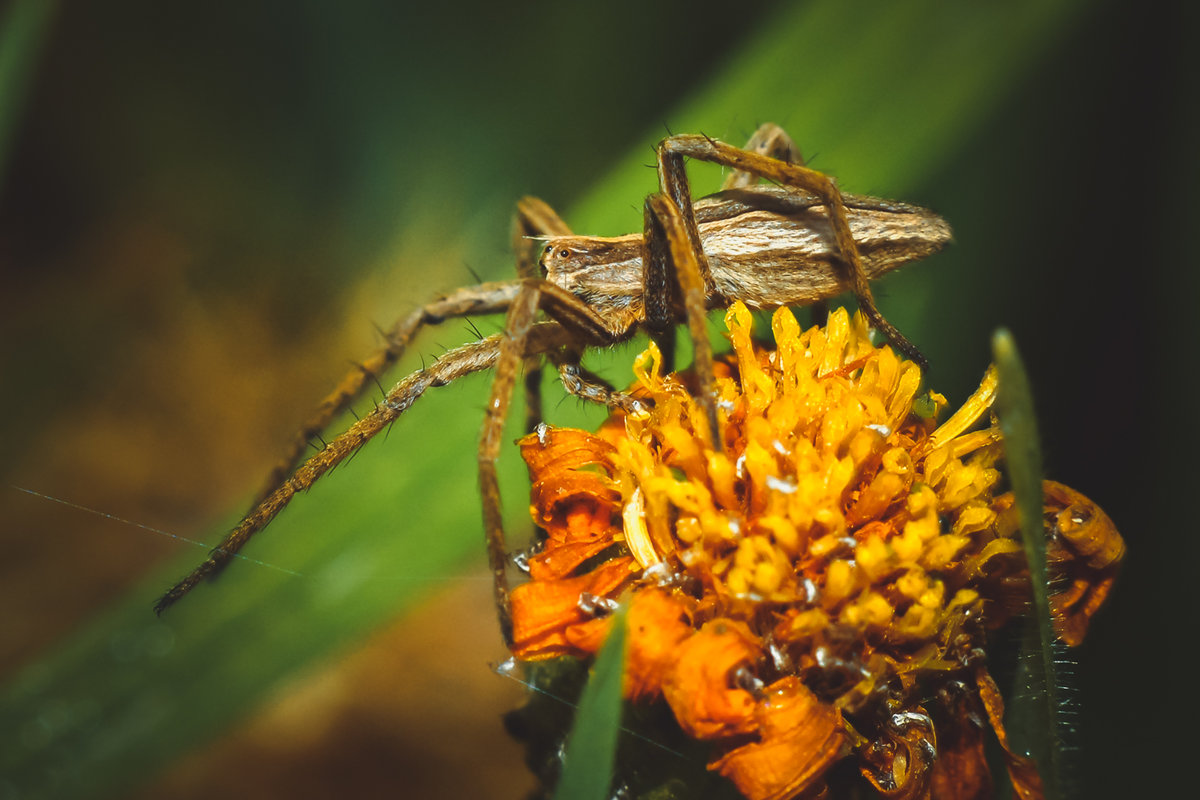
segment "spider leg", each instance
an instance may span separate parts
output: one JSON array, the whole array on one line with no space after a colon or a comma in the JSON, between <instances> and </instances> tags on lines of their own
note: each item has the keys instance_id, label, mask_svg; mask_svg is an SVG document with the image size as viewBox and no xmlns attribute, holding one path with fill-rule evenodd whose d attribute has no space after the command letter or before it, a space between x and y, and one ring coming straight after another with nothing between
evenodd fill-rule
<instances>
[{"instance_id":1,"label":"spider leg","mask_svg":"<svg viewBox=\"0 0 1200 800\"><path fill-rule=\"evenodd\" d=\"M846 270L845 281L848 289L854 293L861 309L871 322L899 350L927 370L928 362L916 347L885 319L876 306L858 250L851 233L844 201L834 179L819 172L798 164L790 164L761 154L740 149L704 136L694 135L678 135L663 140L658 147L658 168L661 188L683 215L689 238L699 251L699 242L683 160L686 157L715 163L787 186L798 188L818 196L828 209L836 247Z\"/></svg>"},{"instance_id":2,"label":"spider leg","mask_svg":"<svg viewBox=\"0 0 1200 800\"><path fill-rule=\"evenodd\" d=\"M503 442L504 428L516 381L516 374L524 359L538 351L530 348L529 337L536 327L538 312L543 311L571 336L572 340L564 346L577 351L581 347L614 343L629 335L629 330L612 330L600 315L574 294L543 279L527 278L521 282L520 292L509 308L505 331L501 337L492 386L481 431L478 455L479 476L489 563L493 575L494 595L502 633L507 645L512 643L512 629L507 572L508 559L497 473L497 463Z\"/></svg>"},{"instance_id":3,"label":"spider leg","mask_svg":"<svg viewBox=\"0 0 1200 800\"><path fill-rule=\"evenodd\" d=\"M344 377L333 391L324 398L293 437L284 454L273 468L252 505L258 506L286 481L300 461L311 439L321 433L337 415L347 409L382 374L399 360L412 340L424 326L439 323L448 318L504 312L520 288L517 281L485 283L456 290L421 307L395 323L384 334L385 344Z\"/></svg>"},{"instance_id":4,"label":"spider leg","mask_svg":"<svg viewBox=\"0 0 1200 800\"><path fill-rule=\"evenodd\" d=\"M449 351L428 367L410 375L398 382L374 409L312 456L251 510L199 566L162 596L155 605L156 612L160 614L203 580L216 576L236 555L249 539L273 520L297 493L307 490L324 475L353 454L407 410L428 388L443 386L465 375L493 367L499 359L505 334L497 334ZM542 323L532 327L523 346L526 352L539 353L567 346L576 337L557 323Z\"/></svg>"},{"instance_id":5,"label":"spider leg","mask_svg":"<svg viewBox=\"0 0 1200 800\"><path fill-rule=\"evenodd\" d=\"M519 200L513 226L512 246L517 262L517 273L519 278L539 278L538 255L543 246L538 237L571 235L572 231L553 208L538 198L527 196ZM543 371L540 357L526 358L524 369L524 389L526 416L525 427L526 432L531 432L544 420L541 389Z\"/></svg>"},{"instance_id":6,"label":"spider leg","mask_svg":"<svg viewBox=\"0 0 1200 800\"><path fill-rule=\"evenodd\" d=\"M756 153L785 162L803 165L805 162L799 149L790 136L779 126L773 123L765 123L758 128L745 145L744 150ZM758 183L760 177L748 171L734 170L728 174L721 186L721 191L750 187Z\"/></svg>"},{"instance_id":7,"label":"spider leg","mask_svg":"<svg viewBox=\"0 0 1200 800\"><path fill-rule=\"evenodd\" d=\"M764 123L752 135L743 149L758 154L781 161L794 164L805 165L805 160L799 148L783 128L773 123ZM727 176L721 186L721 190L742 189L754 186L761 180L759 176L747 171L733 170ZM812 323L823 326L828 318L828 306L826 300L818 300L809 306Z\"/></svg>"},{"instance_id":8,"label":"spider leg","mask_svg":"<svg viewBox=\"0 0 1200 800\"><path fill-rule=\"evenodd\" d=\"M602 378L582 367L580 352L567 347L562 351L547 353L546 358L557 367L561 383L567 392L586 401L606 406L610 409L618 408L628 413L632 413L644 407L644 402L627 393L618 390Z\"/></svg>"},{"instance_id":9,"label":"spider leg","mask_svg":"<svg viewBox=\"0 0 1200 800\"><path fill-rule=\"evenodd\" d=\"M337 415L349 408L377 378L397 362L423 327L438 324L449 318L505 312L520 287L517 281L483 283L459 289L435 299L395 322L391 327L383 332L384 344L342 379L334 390L324 398L296 433L283 455L272 469L254 502L255 507L270 496L295 470L312 439L323 431ZM538 243L526 237L570 233L566 225L548 205L536 198L526 197L519 202L514 224L514 246L519 277L536 277Z\"/></svg>"},{"instance_id":10,"label":"spider leg","mask_svg":"<svg viewBox=\"0 0 1200 800\"><path fill-rule=\"evenodd\" d=\"M663 197L648 200L645 209L644 297L646 306L646 326L663 355L664 369L670 372L674 365L674 330L680 306L685 314L695 349L694 368L702 388L701 395L714 443L720 443L713 389L712 355L705 322L709 298L716 296L716 289L699 238L683 157L664 151L665 141L659 148L660 181L663 192L674 201L674 206ZM802 164L802 154L784 130L771 122L758 128L747 143L746 150L767 158ZM761 177L750 170L735 169L724 181L722 189L744 188L756 184Z\"/></svg>"},{"instance_id":11,"label":"spider leg","mask_svg":"<svg viewBox=\"0 0 1200 800\"><path fill-rule=\"evenodd\" d=\"M707 328L708 299L714 292L707 288L711 282L707 261L701 248L689 237L684 216L664 194L652 194L645 201L644 267L646 323L652 334L673 333L676 320L678 303L668 301L678 290L694 348L693 368L701 388L699 399L704 408L710 436L717 448L721 447L714 388L715 382L712 350Z\"/></svg>"}]
</instances>

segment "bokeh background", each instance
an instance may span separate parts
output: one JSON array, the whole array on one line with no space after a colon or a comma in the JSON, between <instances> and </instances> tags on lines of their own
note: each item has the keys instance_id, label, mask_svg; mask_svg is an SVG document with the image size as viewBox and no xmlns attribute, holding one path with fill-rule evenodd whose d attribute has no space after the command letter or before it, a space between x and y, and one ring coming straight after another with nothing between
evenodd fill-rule
<instances>
[{"instance_id":1,"label":"bokeh background","mask_svg":"<svg viewBox=\"0 0 1200 800\"><path fill-rule=\"evenodd\" d=\"M1197 709L1193 692L1196 546L1195 305L1200 296L1193 246L1198 168L1196 13L1181 3L1148 7L1130 2L798 3L758 0L708 9L704 3L454 4L215 2L189 8L129 0L99 4L14 1L4 6L0 48L0 326L0 797L117 797L521 796L532 786L498 716L521 701L521 686L491 670L504 657L489 599L474 477L475 435L488 385L484 377L432 392L382 440L295 503L214 586L203 587L160 621L149 612L154 597L199 560L237 518L298 422L393 320L438 291L511 274L509 223L516 198L531 192L554 204L579 231L611 235L639 228L642 197L654 188L651 145L670 131L700 131L738 143L765 120L786 126L814 166L837 176L844 189L920 202L949 218L958 238L952 249L877 286L882 311L931 358L934 385L957 402L979 381L997 325L1012 328L1032 374L1048 473L1099 500L1122 529L1131 551L1120 583L1078 656L1075 773L1080 796L1109 797L1172 788ZM423 337L398 374L475 335L454 321ZM522 465L505 454L509 528L523 528ZM597 420L548 386L551 421ZM636 345L590 362L623 383ZM695 187L712 189L721 176L698 168Z\"/></svg>"}]
</instances>

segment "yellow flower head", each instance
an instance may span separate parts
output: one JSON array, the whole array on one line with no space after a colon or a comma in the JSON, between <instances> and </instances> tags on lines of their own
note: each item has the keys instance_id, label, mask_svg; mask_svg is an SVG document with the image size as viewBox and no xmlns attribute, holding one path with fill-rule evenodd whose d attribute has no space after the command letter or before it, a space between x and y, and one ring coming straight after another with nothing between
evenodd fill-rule
<instances>
[{"instance_id":1,"label":"yellow flower head","mask_svg":"<svg viewBox=\"0 0 1200 800\"><path fill-rule=\"evenodd\" d=\"M990 369L978 391L939 427L934 419L946 401L938 394L919 395L920 368L871 343L863 317L836 310L825 325L801 332L790 310L773 315L774 351L753 344L751 313L738 303L726 315L734 354L716 365L720 430L713 436L686 376L661 374L659 353L652 345L635 363L640 412L614 416L597 434L547 427L520 442L533 479L532 514L548 538L529 563L531 580L513 591L514 654L524 659L593 654L604 640L607 608L624 594L630 601L626 695L638 701L666 700L683 731L718 748L710 767L729 777L748 798L785 798L820 789L830 765L852 753L867 781L890 797L917 797L937 783L986 776L981 737L968 735L967 710L999 724L1000 702L978 656L985 632L1024 607L1028 580L1009 495L997 495L1002 442L995 424L972 430L988 412L997 381ZM1078 548L1065 535L1051 539L1049 556L1073 577L1068 591L1056 595L1055 618L1064 640L1077 642L1110 586L1121 538L1091 502L1073 492L1047 509L1059 516L1078 506L1089 514ZM935 760L935 719L954 750ZM1014 780L1034 783L1020 757L1009 754ZM1100 549L1112 556L1090 563L1076 554ZM930 707L939 687L954 711ZM958 697L964 684L978 687L972 697Z\"/></svg>"}]
</instances>

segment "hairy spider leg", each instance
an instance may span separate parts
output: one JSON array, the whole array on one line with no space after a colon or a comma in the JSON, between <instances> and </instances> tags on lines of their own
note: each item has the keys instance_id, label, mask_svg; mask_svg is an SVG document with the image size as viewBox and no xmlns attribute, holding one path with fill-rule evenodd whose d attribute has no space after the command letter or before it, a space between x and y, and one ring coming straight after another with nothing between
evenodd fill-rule
<instances>
[{"instance_id":1,"label":"hairy spider leg","mask_svg":"<svg viewBox=\"0 0 1200 800\"><path fill-rule=\"evenodd\" d=\"M519 199L512 229L512 248L516 258L517 278L539 278L539 253L543 246L541 238L549 236L572 235L572 231L553 208L539 198L528 196ZM541 357L526 358L524 366L525 432L532 432L544 419L541 388L543 371Z\"/></svg>"},{"instance_id":2,"label":"hairy spider leg","mask_svg":"<svg viewBox=\"0 0 1200 800\"><path fill-rule=\"evenodd\" d=\"M858 250L851 233L844 201L834 179L810 168L734 147L705 136L693 135L676 135L663 140L658 147L658 169L661 188L683 215L689 239L699 254L698 259L707 272L706 262L701 249L683 159L690 158L714 163L812 193L821 199L827 207L837 249L846 272L846 286L855 296L861 309L873 325L900 351L927 370L929 361L877 309ZM706 286L711 290L711 277L706 275Z\"/></svg>"},{"instance_id":3,"label":"hairy spider leg","mask_svg":"<svg viewBox=\"0 0 1200 800\"><path fill-rule=\"evenodd\" d=\"M693 367L702 390L700 396L714 444L720 449L720 435L714 390L713 354L707 331L708 298L716 295L715 285L699 236L683 154L674 151L670 145L678 136L659 144L658 152L661 193L647 197L644 212L643 287L646 327L662 353L664 370L671 371L674 365L674 330L682 310L694 348ZM801 163L802 157L793 140L777 125L768 123L759 127L749 140L744 151L760 158L787 163ZM763 177L760 173L732 164L735 168L724 181L722 189L750 187Z\"/></svg>"},{"instance_id":4,"label":"hairy spider leg","mask_svg":"<svg viewBox=\"0 0 1200 800\"><path fill-rule=\"evenodd\" d=\"M468 374L493 368L499 359L505 334L496 334L449 351L428 367L406 377L397 383L374 409L312 456L249 513L210 553L208 558L161 597L155 605L155 611L160 614L205 579L214 577L229 563L252 536L269 524L297 493L305 491L324 475L348 458L407 410L428 388L442 386ZM529 331L524 344L526 352L535 353L561 348L570 344L576 337L562 326L552 322L538 324Z\"/></svg>"},{"instance_id":5,"label":"hairy spider leg","mask_svg":"<svg viewBox=\"0 0 1200 800\"><path fill-rule=\"evenodd\" d=\"M689 240L684 218L675 205L664 194L652 194L645 201L645 226L643 263L647 325L654 334L673 334L677 314L665 298L671 287L676 288L681 299L694 349L693 367L702 390L699 398L704 408L711 439L719 451L721 447L714 388L715 381L712 349L707 330L708 292L705 285L711 281L702 251ZM664 296L656 301L651 294L652 288Z\"/></svg>"},{"instance_id":6,"label":"hairy spider leg","mask_svg":"<svg viewBox=\"0 0 1200 800\"><path fill-rule=\"evenodd\" d=\"M567 346L577 354L583 347L611 344L628 337L632 331L610 329L603 318L576 295L548 281L538 278L526 278L521 283L521 290L509 308L481 433L478 455L479 478L489 563L493 576L494 597L502 634L507 645L512 643L512 627L507 572L508 556L497 471L497 463L504 440L504 426L511 403L518 368L524 359L533 354L528 341L535 328L539 311L543 312L573 336L573 341Z\"/></svg>"},{"instance_id":7,"label":"hairy spider leg","mask_svg":"<svg viewBox=\"0 0 1200 800\"><path fill-rule=\"evenodd\" d=\"M789 135L779 126L773 123L763 123L749 139L744 149L748 151L789 163L805 166L806 162L800 149ZM729 172L721 186L721 191L749 188L757 184L762 180L758 175L736 169ZM828 304L826 300L819 300L808 305L812 324L822 326L826 324L828 317Z\"/></svg>"},{"instance_id":8,"label":"hairy spider leg","mask_svg":"<svg viewBox=\"0 0 1200 800\"><path fill-rule=\"evenodd\" d=\"M805 161L798 147L789 135L779 126L773 123L763 123L745 144L744 150L789 163L804 165ZM727 175L721 186L721 190L748 188L758 183L762 179L754 173L735 169Z\"/></svg>"},{"instance_id":9,"label":"hairy spider leg","mask_svg":"<svg viewBox=\"0 0 1200 800\"><path fill-rule=\"evenodd\" d=\"M333 391L323 399L295 434L283 454L272 469L252 505L257 506L273 493L295 470L312 439L320 434L334 418L362 396L363 392L402 357L411 342L425 326L439 324L447 319L505 312L520 288L517 281L483 282L438 297L396 321L383 332L384 341L381 347L344 376ZM513 226L513 238L518 277L538 277L537 254L540 244L529 237L570 234L570 229L551 207L537 198L527 197L518 203ZM540 401L528 406L534 409L531 426L540 420ZM540 380L540 371L535 370L529 381Z\"/></svg>"},{"instance_id":10,"label":"hairy spider leg","mask_svg":"<svg viewBox=\"0 0 1200 800\"><path fill-rule=\"evenodd\" d=\"M384 344L342 378L335 389L323 399L292 438L283 455L272 469L252 505L257 506L262 503L293 474L311 440L325 430L332 420L363 395L365 389L374 384L380 376L400 359L411 341L424 326L439 323L448 318L504 312L520 288L516 281L485 283L457 290L427 303L395 323L384 334Z\"/></svg>"},{"instance_id":11,"label":"hairy spider leg","mask_svg":"<svg viewBox=\"0 0 1200 800\"><path fill-rule=\"evenodd\" d=\"M629 394L619 391L601 377L587 370L580 365L581 353L571 348L565 348L559 351L547 353L545 357L557 368L562 385L569 393L586 401L605 406L610 409L618 408L631 413L640 403Z\"/></svg>"}]
</instances>

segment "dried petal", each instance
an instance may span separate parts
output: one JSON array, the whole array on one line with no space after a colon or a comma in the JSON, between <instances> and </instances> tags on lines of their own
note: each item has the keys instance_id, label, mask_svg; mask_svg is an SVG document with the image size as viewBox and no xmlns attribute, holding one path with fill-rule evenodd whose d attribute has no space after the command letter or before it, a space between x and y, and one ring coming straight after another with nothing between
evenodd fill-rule
<instances>
[{"instance_id":1,"label":"dried petal","mask_svg":"<svg viewBox=\"0 0 1200 800\"><path fill-rule=\"evenodd\" d=\"M695 633L692 626L689 605L677 595L659 589L651 588L639 592L631 602L627 617L629 637L625 678L625 695L634 701L654 697L661 693L664 677L678 660L677 652L680 645Z\"/></svg>"},{"instance_id":2,"label":"dried petal","mask_svg":"<svg viewBox=\"0 0 1200 800\"><path fill-rule=\"evenodd\" d=\"M794 676L788 676L771 685L754 711L760 740L737 748L710 764L709 768L732 780L741 792L751 800L785 800L817 788L829 766L842 756L846 741L839 711L821 701Z\"/></svg>"},{"instance_id":3,"label":"dried petal","mask_svg":"<svg viewBox=\"0 0 1200 800\"><path fill-rule=\"evenodd\" d=\"M580 598L589 596L604 597L615 595L632 576L638 567L632 558L622 557L605 563L594 571L575 578L530 581L515 588L510 597L513 615L513 654L522 659L537 659L568 655L586 655L595 650L579 650L578 643L585 637L569 636L570 628L580 625L594 625L595 615L584 607Z\"/></svg>"},{"instance_id":4,"label":"dried petal","mask_svg":"<svg viewBox=\"0 0 1200 800\"><path fill-rule=\"evenodd\" d=\"M691 736L702 739L709 739L747 733L754 729L755 698L749 691L736 685L735 674L739 668L751 669L762 651L757 639L744 624L727 620L717 620L706 624L676 649L675 663L663 680L663 692L681 727Z\"/></svg>"}]
</instances>

